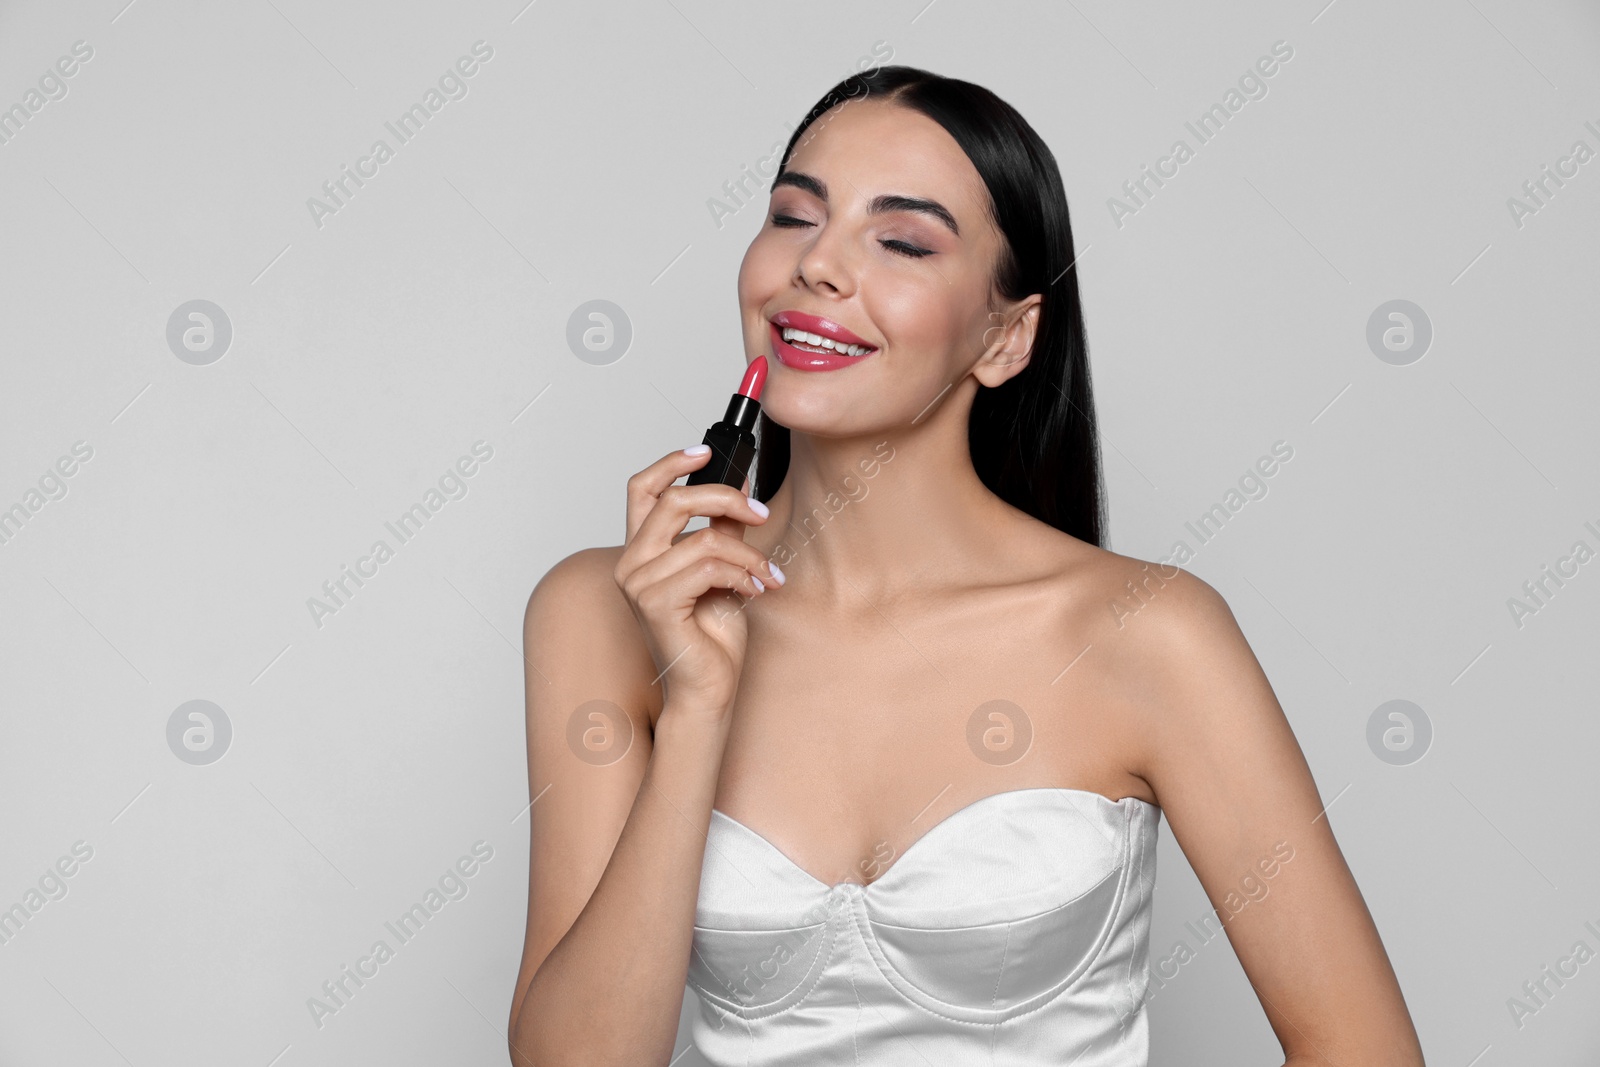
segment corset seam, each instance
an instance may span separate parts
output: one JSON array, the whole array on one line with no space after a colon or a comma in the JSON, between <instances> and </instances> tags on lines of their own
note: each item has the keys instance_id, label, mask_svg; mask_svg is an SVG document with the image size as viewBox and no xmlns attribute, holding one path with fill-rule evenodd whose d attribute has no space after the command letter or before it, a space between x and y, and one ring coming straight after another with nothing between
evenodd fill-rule
<instances>
[{"instance_id":1,"label":"corset seam","mask_svg":"<svg viewBox=\"0 0 1600 1067\"><path fill-rule=\"evenodd\" d=\"M855 953L850 953L849 960L849 973L851 989L856 999L856 1014L852 1028L852 1049L856 1067L860 1067L860 1053L859 1044L861 1020L864 1008L856 981L856 971L857 961Z\"/></svg>"},{"instance_id":2,"label":"corset seam","mask_svg":"<svg viewBox=\"0 0 1600 1067\"><path fill-rule=\"evenodd\" d=\"M1014 923L1007 923L1006 932L1006 940L1002 950L1001 962L995 985L991 997L991 1009L995 1009L998 999L998 995L1009 956L1009 946Z\"/></svg>"},{"instance_id":3,"label":"corset seam","mask_svg":"<svg viewBox=\"0 0 1600 1067\"><path fill-rule=\"evenodd\" d=\"M1136 868L1134 872L1135 886L1138 895L1133 906L1134 924L1135 926L1140 913L1139 909L1144 907L1148 888L1144 880L1145 825L1142 819L1139 831L1139 847L1135 858ZM1134 969L1140 955L1136 944L1129 955L1125 981L1128 993L1132 1001L1128 1014L1138 1010L1139 1002L1134 979ZM1141 931L1136 929L1132 932L1137 936Z\"/></svg>"},{"instance_id":4,"label":"corset seam","mask_svg":"<svg viewBox=\"0 0 1600 1067\"><path fill-rule=\"evenodd\" d=\"M859 940L864 943L877 969L904 1002L945 1021L976 1027L993 1027L1025 1017L1046 1008L1089 973L1115 937L1127 895L1131 852L1135 837L1130 831L1131 815L1122 822L1122 853L1116 868L1094 885L1096 889L1114 875L1117 879L1117 892L1108 910L1103 929L1093 950L1078 965L1073 972L1054 987L1035 995L1036 1003L1024 1010L1006 1009L973 1009L943 1001L917 986L890 965L870 928L872 922L855 899L850 901L850 910ZM992 1016L988 1018L962 1019L942 1011L940 1007ZM1072 900L1082 899L1083 893Z\"/></svg>"},{"instance_id":5,"label":"corset seam","mask_svg":"<svg viewBox=\"0 0 1600 1067\"><path fill-rule=\"evenodd\" d=\"M961 932L1002 927L1010 928L1016 925L1034 920L1058 911L1079 901L1091 894L1108 880L1119 875L1120 863L1094 883L1073 897L1025 915L983 923L975 923L962 926L928 926L908 925L868 918L874 927L888 930L918 932L936 931L941 932Z\"/></svg>"},{"instance_id":6,"label":"corset seam","mask_svg":"<svg viewBox=\"0 0 1600 1067\"><path fill-rule=\"evenodd\" d=\"M756 1040L754 1022L774 1018L808 1002L829 973L837 975L841 954L847 958L847 976L857 1009L852 1034L853 1060L860 1067L861 1025L866 1006L860 981L878 974L899 1002L943 1021L990 1029L992 1055L1003 1025L1042 1012L1096 971L1096 966L1115 945L1129 944L1129 960L1114 962L1110 973L1112 1005L1132 1003L1128 1012L1119 1012L1119 1030L1133 1022L1143 1006L1135 977L1142 959L1148 976L1149 906L1153 887L1145 882L1152 864L1146 858L1159 809L1147 804L1121 805L1123 819L1096 828L1112 842L1116 865L1090 887L1066 901L1019 918L949 929L976 930L1005 924L1005 938L989 1009L941 1000L895 968L878 939L876 929L917 931L946 929L875 922L860 889L833 898L825 921L772 931L695 925L695 929L715 933L785 935L819 930L828 940L817 948L810 970L797 986L764 1005L750 1005L736 998L737 983L705 985L691 977L690 985L722 1017L739 1019L754 1056ZM1009 1007L996 1007L1005 975L1013 963L1009 950L1015 925L1059 911L1097 891L1108 891L1107 880L1115 881L1103 922L1088 950L1063 978ZM696 945L695 954L717 984L723 982ZM855 956L864 950L872 962L863 973ZM873 996L880 986L874 979ZM1122 841L1113 840L1120 829ZM734 973L749 974L747 967Z\"/></svg>"},{"instance_id":7,"label":"corset seam","mask_svg":"<svg viewBox=\"0 0 1600 1067\"><path fill-rule=\"evenodd\" d=\"M791 1009L806 1000L826 973L836 951L839 939L836 932L837 916L831 914L827 922L820 924L828 940L820 949L807 981L771 1003L758 1006L746 1006L726 998L722 994L707 989L701 984L690 979L689 983L697 993L730 1014L745 1022L747 1030L751 1021L767 1018Z\"/></svg>"},{"instance_id":8,"label":"corset seam","mask_svg":"<svg viewBox=\"0 0 1600 1067\"><path fill-rule=\"evenodd\" d=\"M1140 818L1136 875L1139 897L1133 909L1130 930L1134 940L1130 948L1126 984L1131 1005L1120 1021L1123 1027L1143 1009L1149 986L1149 945L1154 878L1147 877L1146 868L1155 866L1154 852L1159 825L1159 814L1143 811Z\"/></svg>"}]
</instances>

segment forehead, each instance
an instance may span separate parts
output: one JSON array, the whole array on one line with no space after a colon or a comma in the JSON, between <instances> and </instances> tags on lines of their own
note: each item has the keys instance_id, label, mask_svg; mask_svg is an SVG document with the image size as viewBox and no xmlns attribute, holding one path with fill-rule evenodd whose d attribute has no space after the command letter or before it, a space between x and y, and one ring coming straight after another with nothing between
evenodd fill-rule
<instances>
[{"instance_id":1,"label":"forehead","mask_svg":"<svg viewBox=\"0 0 1600 1067\"><path fill-rule=\"evenodd\" d=\"M981 232L988 222L988 193L974 166L954 138L934 120L917 111L875 99L845 101L816 119L801 135L785 169L805 172L826 182L835 201L844 193L865 200L884 193L928 198L941 202L954 214L964 234Z\"/></svg>"}]
</instances>

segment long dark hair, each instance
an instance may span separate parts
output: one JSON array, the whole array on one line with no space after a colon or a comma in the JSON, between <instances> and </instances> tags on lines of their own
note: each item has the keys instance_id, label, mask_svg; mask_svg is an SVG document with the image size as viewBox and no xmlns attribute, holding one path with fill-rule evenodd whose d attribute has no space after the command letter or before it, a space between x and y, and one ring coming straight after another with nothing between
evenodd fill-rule
<instances>
[{"instance_id":1,"label":"long dark hair","mask_svg":"<svg viewBox=\"0 0 1600 1067\"><path fill-rule=\"evenodd\" d=\"M1105 498L1068 204L1054 155L1021 115L987 88L913 67L892 64L856 74L838 83L815 104L787 143L778 172L785 171L797 142L821 115L846 102L875 96L926 115L948 131L974 165L989 193L995 222L1004 242L994 287L1008 301L1039 293L1042 299L1032 356L1027 367L998 387L980 389L973 402L967 431L974 468L985 486L1013 506L1083 541L1102 546L1105 529ZM790 434L763 413L760 418L754 493L765 502L779 489L790 464Z\"/></svg>"}]
</instances>

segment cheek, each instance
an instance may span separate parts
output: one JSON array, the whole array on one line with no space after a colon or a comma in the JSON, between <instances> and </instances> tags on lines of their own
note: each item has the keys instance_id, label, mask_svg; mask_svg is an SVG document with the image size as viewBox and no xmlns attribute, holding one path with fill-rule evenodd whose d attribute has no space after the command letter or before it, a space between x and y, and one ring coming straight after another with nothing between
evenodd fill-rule
<instances>
[{"instance_id":1,"label":"cheek","mask_svg":"<svg viewBox=\"0 0 1600 1067\"><path fill-rule=\"evenodd\" d=\"M752 352L765 351L765 336L766 324L762 316L762 310L771 297L771 288L762 284L763 274L751 251L747 253L738 273L738 298L740 323L745 346Z\"/></svg>"},{"instance_id":2,"label":"cheek","mask_svg":"<svg viewBox=\"0 0 1600 1067\"><path fill-rule=\"evenodd\" d=\"M782 269L769 242L765 242L758 236L748 247L739 267L737 284L741 306L748 310L759 309L783 281Z\"/></svg>"},{"instance_id":3,"label":"cheek","mask_svg":"<svg viewBox=\"0 0 1600 1067\"><path fill-rule=\"evenodd\" d=\"M957 362L971 347L970 314L959 301L952 299L947 285L897 284L887 281L879 289L872 304L874 320L889 339L892 347L918 354L920 362L937 371L947 362Z\"/></svg>"},{"instance_id":4,"label":"cheek","mask_svg":"<svg viewBox=\"0 0 1600 1067\"><path fill-rule=\"evenodd\" d=\"M737 276L737 291L741 306L748 306L752 293L751 288L752 258L755 253L755 248L752 244L746 251L740 265Z\"/></svg>"}]
</instances>

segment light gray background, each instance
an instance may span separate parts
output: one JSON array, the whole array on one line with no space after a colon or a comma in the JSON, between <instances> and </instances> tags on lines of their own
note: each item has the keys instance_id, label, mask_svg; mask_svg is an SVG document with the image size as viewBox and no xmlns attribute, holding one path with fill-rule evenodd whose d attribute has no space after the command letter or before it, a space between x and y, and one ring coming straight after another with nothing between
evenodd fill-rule
<instances>
[{"instance_id":1,"label":"light gray background","mask_svg":"<svg viewBox=\"0 0 1600 1067\"><path fill-rule=\"evenodd\" d=\"M1517 226L1506 201L1581 140L1600 150L1600 15L1593 4L1457 0L1205 4L732 4L663 0L608 7L551 0L436 4L33 0L0 7L0 106L10 107L79 39L94 54L0 151L0 509L16 505L79 440L94 454L1 550L0 908L15 904L80 839L94 854L0 951L0 1063L9 1064L497 1064L523 935L528 827L519 628L528 591L566 553L622 539L624 479L719 417L742 362L734 276L766 197L716 226L707 202L784 138L820 93L886 42L893 60L984 83L1022 111L1057 154L1073 210L1117 551L1158 559L1280 439L1295 455L1189 565L1231 603L1301 740L1434 1065L1593 1064L1600 1055L1600 962L1589 962L1519 1028L1507 1002L1581 941L1600 951L1600 866L1594 847L1600 562L1590 562L1519 628L1507 602L1580 540L1600 549L1594 318L1600 159ZM1225 940L1201 947L1185 925L1209 905L1165 827L1151 959L1186 941L1197 953L1151 1001L1154 1064L1279 1063L1261 1010ZM480 839L494 858L320 1030L305 1004ZM1295 53L1211 143L1119 228L1106 205L1280 39ZM306 604L481 439L493 457L337 614L315 625ZM336 214L315 225L307 204L478 41L494 55ZM1416 302L1435 330L1426 355L1404 367L1380 361L1365 340L1369 315L1394 298ZM1394 767L1368 747L1368 718L1388 699L1415 701L1434 729L1425 759ZM579 360L564 339L574 308L613 300L632 322L631 348L607 367ZM190 699L215 701L234 728L223 759L196 767L168 748L167 720ZM168 317L196 298L222 307L234 334L221 360L197 367L168 348Z\"/></svg>"}]
</instances>

